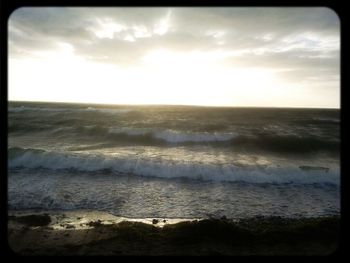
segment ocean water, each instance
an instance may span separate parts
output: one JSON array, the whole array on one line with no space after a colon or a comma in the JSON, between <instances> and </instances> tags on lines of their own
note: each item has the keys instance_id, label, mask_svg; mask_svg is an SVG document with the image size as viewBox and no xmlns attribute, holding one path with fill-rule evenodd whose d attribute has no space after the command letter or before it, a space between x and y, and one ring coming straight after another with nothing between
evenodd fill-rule
<instances>
[{"instance_id":1,"label":"ocean water","mask_svg":"<svg viewBox=\"0 0 350 263\"><path fill-rule=\"evenodd\" d=\"M93 209L127 217L168 217L179 218L220 217L241 218L255 216L309 217L340 214L340 110L316 109L231 108L182 106L125 106L47 103L9 102L8 111L8 208L12 210L21 209L43 209L56 210Z\"/></svg>"}]
</instances>

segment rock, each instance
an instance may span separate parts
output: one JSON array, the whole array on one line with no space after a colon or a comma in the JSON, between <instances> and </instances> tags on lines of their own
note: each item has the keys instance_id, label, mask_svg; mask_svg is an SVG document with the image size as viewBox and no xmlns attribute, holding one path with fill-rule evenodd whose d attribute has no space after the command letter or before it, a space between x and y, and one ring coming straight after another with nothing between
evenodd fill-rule
<instances>
[{"instance_id":1,"label":"rock","mask_svg":"<svg viewBox=\"0 0 350 263\"><path fill-rule=\"evenodd\" d=\"M166 223L166 220L164 218L163 223Z\"/></svg>"},{"instance_id":2,"label":"rock","mask_svg":"<svg viewBox=\"0 0 350 263\"><path fill-rule=\"evenodd\" d=\"M85 225L96 227L99 226L103 225L102 224L101 222L103 221L100 220L96 220L98 221L91 221Z\"/></svg>"},{"instance_id":3,"label":"rock","mask_svg":"<svg viewBox=\"0 0 350 263\"><path fill-rule=\"evenodd\" d=\"M156 224L160 221L157 219L153 219L152 222L152 224Z\"/></svg>"},{"instance_id":4,"label":"rock","mask_svg":"<svg viewBox=\"0 0 350 263\"><path fill-rule=\"evenodd\" d=\"M21 229L22 232L25 232L29 230L29 228L25 226L24 225Z\"/></svg>"},{"instance_id":5,"label":"rock","mask_svg":"<svg viewBox=\"0 0 350 263\"><path fill-rule=\"evenodd\" d=\"M73 225L66 225L66 229L72 229L73 228L74 230L75 226Z\"/></svg>"},{"instance_id":6,"label":"rock","mask_svg":"<svg viewBox=\"0 0 350 263\"><path fill-rule=\"evenodd\" d=\"M43 215L31 215L16 217L16 219L15 220L20 223L29 226L46 226L51 222L51 218L49 215L45 214Z\"/></svg>"}]
</instances>

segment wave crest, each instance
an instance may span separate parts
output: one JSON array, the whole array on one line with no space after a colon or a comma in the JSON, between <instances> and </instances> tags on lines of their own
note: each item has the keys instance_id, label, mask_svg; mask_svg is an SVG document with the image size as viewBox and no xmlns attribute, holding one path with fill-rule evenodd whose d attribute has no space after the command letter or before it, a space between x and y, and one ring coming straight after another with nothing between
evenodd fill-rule
<instances>
[{"instance_id":1,"label":"wave crest","mask_svg":"<svg viewBox=\"0 0 350 263\"><path fill-rule=\"evenodd\" d=\"M232 133L211 133L203 132L205 133L186 132L171 130L164 130L154 131L147 129L138 129L124 128L118 129L114 128L110 128L108 133L120 135L124 134L124 135L133 137L140 136L147 136L151 138L156 141L162 141L168 143L190 143L211 142L215 142L228 141L238 136Z\"/></svg>"},{"instance_id":2,"label":"wave crest","mask_svg":"<svg viewBox=\"0 0 350 263\"><path fill-rule=\"evenodd\" d=\"M262 167L254 165L241 166L237 166L230 164L215 164L173 160L140 158L139 156L121 156L88 154L59 152L51 152L38 149L16 148L9 148L9 159L8 163L10 168L45 168L54 170L67 169L71 169L82 172L92 172L104 170L111 171L116 174L132 174L136 175L166 178L183 178L218 181L242 181L252 183L300 183L305 184L322 183L339 184L339 171L332 169L328 172L315 170L307 171L300 170L299 167Z\"/></svg>"}]
</instances>

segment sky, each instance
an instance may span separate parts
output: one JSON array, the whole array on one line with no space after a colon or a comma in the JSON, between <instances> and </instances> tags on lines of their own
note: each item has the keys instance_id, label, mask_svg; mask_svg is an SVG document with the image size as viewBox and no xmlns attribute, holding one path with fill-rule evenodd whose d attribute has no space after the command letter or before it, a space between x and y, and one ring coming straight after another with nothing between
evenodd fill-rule
<instances>
[{"instance_id":1,"label":"sky","mask_svg":"<svg viewBox=\"0 0 350 263\"><path fill-rule=\"evenodd\" d=\"M8 72L9 76L8 99L12 101L47 101L122 104L164 104L187 105L228 106L340 108L340 22L336 12L327 8L290 8L239 7L193 8L135 8L104 8L25 7L14 10L8 21Z\"/></svg>"}]
</instances>

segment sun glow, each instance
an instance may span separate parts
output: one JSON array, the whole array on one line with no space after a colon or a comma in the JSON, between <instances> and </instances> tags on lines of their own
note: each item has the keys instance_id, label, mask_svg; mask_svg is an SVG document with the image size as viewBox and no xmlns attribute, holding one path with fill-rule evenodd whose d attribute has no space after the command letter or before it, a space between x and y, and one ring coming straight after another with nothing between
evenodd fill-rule
<instances>
[{"instance_id":1,"label":"sun glow","mask_svg":"<svg viewBox=\"0 0 350 263\"><path fill-rule=\"evenodd\" d=\"M186 53L172 52L165 50L155 50L147 54L139 65L126 68L118 67L114 65L93 63L74 55L72 47L64 43L60 43L60 51L54 52L37 53L38 58L23 61L10 59L10 84L13 88L9 90L9 97L20 100L61 101L130 104L174 104L197 105L245 105L251 101L264 101L268 103L279 94L273 72L265 69L243 68L236 67L226 68L217 63L225 54L219 52L209 53L194 52ZM25 86L31 87L23 93L24 88L16 89ZM19 74L22 78L16 78Z\"/></svg>"},{"instance_id":2,"label":"sun glow","mask_svg":"<svg viewBox=\"0 0 350 263\"><path fill-rule=\"evenodd\" d=\"M240 101L245 100L245 98L257 96L261 98L261 94L260 90L273 84L273 73L267 70L246 68L226 68L217 63L225 55L220 52L206 53L199 52L181 53L170 52L165 50L156 50L144 57L144 64L147 71L152 78L149 82L153 81L155 89L159 92L167 89L177 91L166 98L161 98L171 103L181 102L179 104L212 105L228 105L233 104L240 105Z\"/></svg>"}]
</instances>

